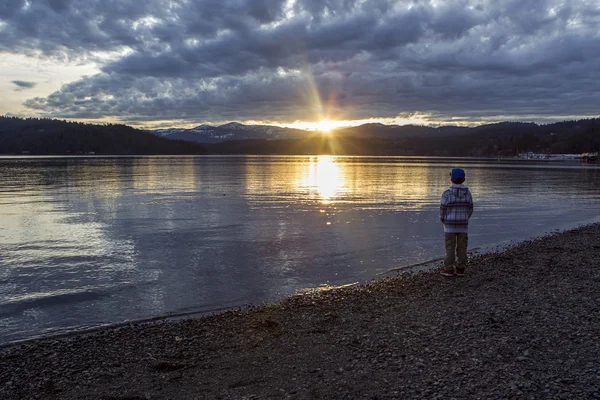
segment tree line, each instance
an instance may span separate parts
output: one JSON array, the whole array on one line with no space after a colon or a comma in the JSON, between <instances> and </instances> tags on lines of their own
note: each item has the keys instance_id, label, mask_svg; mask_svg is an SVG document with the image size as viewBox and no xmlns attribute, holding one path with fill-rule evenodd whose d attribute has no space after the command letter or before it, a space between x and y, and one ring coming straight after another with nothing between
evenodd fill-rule
<instances>
[{"instance_id":1,"label":"tree line","mask_svg":"<svg viewBox=\"0 0 600 400\"><path fill-rule=\"evenodd\" d=\"M272 154L299 155L305 154L443 156L495 157L500 156L511 157L523 152L558 154L592 152L600 150L600 119L589 119L542 125L530 123L508 122L457 130L448 130L449 134L433 136L423 134L413 137L366 137L360 135L360 127L355 127L356 136L341 135L308 135L302 139L265 140L259 139L229 141L211 144L200 144L193 142L167 139L124 125L112 124L98 125L38 118L0 117L0 154L103 154L110 155L191 154Z\"/></svg>"},{"instance_id":2,"label":"tree line","mask_svg":"<svg viewBox=\"0 0 600 400\"><path fill-rule=\"evenodd\" d=\"M26 154L39 155L48 154L65 155L88 154L108 155L197 154L203 154L207 151L201 144L170 140L124 125L114 124L97 125L40 118L30 118L4 117L0 116L0 154Z\"/></svg>"},{"instance_id":3,"label":"tree line","mask_svg":"<svg viewBox=\"0 0 600 400\"><path fill-rule=\"evenodd\" d=\"M546 125L540 125L529 123L503 123L480 126L451 133L445 136L433 136L422 135L414 137L391 138L339 136L331 135L312 136L306 139L272 140L249 140L231 141L207 145L207 152L217 154L322 154L387 156L391 155L416 156L511 157L523 152L532 152L546 154L578 154L586 152L594 152L600 150L600 119L588 119L587 120L569 121Z\"/></svg>"}]
</instances>

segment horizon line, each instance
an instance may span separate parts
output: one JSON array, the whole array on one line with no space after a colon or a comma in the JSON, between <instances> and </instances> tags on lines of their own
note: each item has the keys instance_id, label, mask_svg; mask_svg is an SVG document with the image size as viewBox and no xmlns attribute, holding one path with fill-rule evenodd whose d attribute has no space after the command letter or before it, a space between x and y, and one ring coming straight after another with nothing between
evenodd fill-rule
<instances>
[{"instance_id":1,"label":"horizon line","mask_svg":"<svg viewBox=\"0 0 600 400\"><path fill-rule=\"evenodd\" d=\"M217 128L232 124L247 126L267 126L300 130L310 132L320 131L325 132L371 125L380 125L390 127L403 127L408 126L427 127L435 129L447 127L462 128L475 128L487 125L495 125L505 123L530 124L541 126L565 122L572 122L599 119L600 116L557 116L548 118L549 122L536 122L533 118L515 119L497 119L472 121L458 120L454 122L448 121L437 122L423 118L375 118L355 120L322 120L318 122L297 121L290 123L279 123L274 121L244 120L238 121L234 120L225 122L219 121L206 121L201 123L189 122L174 123L167 125L166 121L157 126L149 126L131 121L80 119L64 118L45 116L27 116L5 114L1 117L27 119L44 119L94 125L123 125L143 131L152 131L174 129L190 130L202 126Z\"/></svg>"}]
</instances>

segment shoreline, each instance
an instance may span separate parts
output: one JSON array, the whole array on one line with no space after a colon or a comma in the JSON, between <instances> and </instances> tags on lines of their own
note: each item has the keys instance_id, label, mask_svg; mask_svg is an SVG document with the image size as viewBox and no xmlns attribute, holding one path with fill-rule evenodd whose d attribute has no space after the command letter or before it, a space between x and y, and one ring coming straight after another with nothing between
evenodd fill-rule
<instances>
[{"instance_id":1,"label":"shoreline","mask_svg":"<svg viewBox=\"0 0 600 400\"><path fill-rule=\"evenodd\" d=\"M96 332L38 339L0 349L0 399L34 398L65 399L86 398L122 399L211 398L249 399L254 398L437 398L600 398L600 366L596 360L600 350L600 262L596 259L600 244L600 223L517 243L501 251L473 255L465 278L446 278L433 271L399 274L356 286L289 297L280 302L204 316L144 324L128 323L118 328L101 328Z\"/></svg>"},{"instance_id":2,"label":"shoreline","mask_svg":"<svg viewBox=\"0 0 600 400\"><path fill-rule=\"evenodd\" d=\"M332 286L326 285L309 288L300 289L295 293L271 302L263 302L256 304L243 304L236 306L219 308L207 311L200 310L177 313L169 313L142 318L98 325L77 329L61 331L46 335L41 335L0 343L0 354L10 348L39 341L60 339L93 334L97 332L112 329L117 329L133 325L149 325L157 323L167 323L189 318L202 318L227 312L242 312L262 306L282 302L289 297L300 296L313 293L317 293L323 290L333 290L353 286L358 286L381 279L393 277L405 273L418 273L431 271L438 268L443 256L407 265L396 267L374 274L371 280ZM505 251L524 242L541 238L549 235L568 231L596 223L581 223L569 224L570 228L564 229L558 228L539 236L534 236L517 241L507 240L500 241L494 244L468 249L469 260L475 256L479 256L500 251Z\"/></svg>"},{"instance_id":3,"label":"shoreline","mask_svg":"<svg viewBox=\"0 0 600 400\"><path fill-rule=\"evenodd\" d=\"M391 277L395 274L424 272L438 268L438 263L445 257L439 257L412 264L393 268L375 274L370 281L356 282L333 286L327 285L300 289L295 293L272 302L262 302L257 305L251 304L244 304L232 307L226 307L208 311L192 311L177 313L168 313L145 318L109 323L45 335L34 336L29 338L19 339L0 344L0 355L5 351L13 347L21 346L40 341L56 340L93 334L101 331L117 329L134 325L149 325L159 323L167 323L189 318L202 318L228 312L244 312L258 307L271 305L284 301L289 297L309 295L321 292L362 285L374 281ZM469 258L483 254L481 247L468 250ZM510 245L493 245L485 247L491 252L491 248L508 248L514 246Z\"/></svg>"}]
</instances>

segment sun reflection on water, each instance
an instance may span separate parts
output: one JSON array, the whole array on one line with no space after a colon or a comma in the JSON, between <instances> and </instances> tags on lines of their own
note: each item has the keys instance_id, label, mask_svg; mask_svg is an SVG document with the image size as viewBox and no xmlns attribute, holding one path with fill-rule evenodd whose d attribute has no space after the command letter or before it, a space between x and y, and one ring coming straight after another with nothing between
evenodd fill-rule
<instances>
[{"instance_id":1,"label":"sun reflection on water","mask_svg":"<svg viewBox=\"0 0 600 400\"><path fill-rule=\"evenodd\" d=\"M316 193L323 204L330 204L332 200L338 192L342 191L345 185L344 178L339 165L335 161L335 156L319 156L311 159L309 166L307 185L311 193Z\"/></svg>"}]
</instances>

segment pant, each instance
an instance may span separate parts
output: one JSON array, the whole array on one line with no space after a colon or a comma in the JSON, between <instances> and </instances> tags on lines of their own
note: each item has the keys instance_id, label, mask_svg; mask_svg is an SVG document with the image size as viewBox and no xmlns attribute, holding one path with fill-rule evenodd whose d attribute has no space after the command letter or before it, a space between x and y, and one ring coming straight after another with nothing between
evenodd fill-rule
<instances>
[{"instance_id":1,"label":"pant","mask_svg":"<svg viewBox=\"0 0 600 400\"><path fill-rule=\"evenodd\" d=\"M444 233L446 255L444 261L444 267L447 269L453 269L455 264L455 260L457 257L456 268L458 270L465 270L467 262L468 233Z\"/></svg>"}]
</instances>

